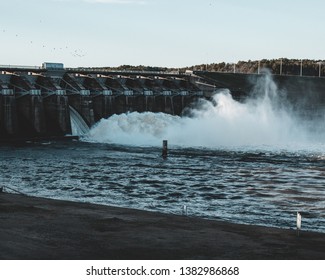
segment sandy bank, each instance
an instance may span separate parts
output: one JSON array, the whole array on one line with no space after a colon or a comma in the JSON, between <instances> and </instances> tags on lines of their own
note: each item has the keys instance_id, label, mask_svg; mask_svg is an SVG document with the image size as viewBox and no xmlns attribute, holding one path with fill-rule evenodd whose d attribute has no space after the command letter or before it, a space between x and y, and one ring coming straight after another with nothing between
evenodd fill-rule
<instances>
[{"instance_id":1,"label":"sandy bank","mask_svg":"<svg viewBox=\"0 0 325 280\"><path fill-rule=\"evenodd\" d=\"M325 234L305 232L298 238L293 230L287 230L254 226L241 225L209 220L120 208L31 197L5 193L0 193L0 259L7 259L325 259Z\"/></svg>"}]
</instances>

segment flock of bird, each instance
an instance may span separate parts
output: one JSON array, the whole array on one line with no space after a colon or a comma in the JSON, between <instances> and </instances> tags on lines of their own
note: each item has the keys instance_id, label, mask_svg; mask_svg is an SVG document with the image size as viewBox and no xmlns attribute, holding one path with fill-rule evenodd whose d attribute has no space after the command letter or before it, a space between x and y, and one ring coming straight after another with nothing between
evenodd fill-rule
<instances>
[{"instance_id":1,"label":"flock of bird","mask_svg":"<svg viewBox=\"0 0 325 280\"><path fill-rule=\"evenodd\" d=\"M47 49L51 51L51 52L62 51L69 51L70 54L74 57L81 58L86 56L86 53L81 49L71 49L71 48L67 46L62 47L55 47L44 44L38 44L33 41L34 40L27 41L26 39L26 43L37 45L37 47L42 47L43 49ZM19 34L15 34L14 38L15 37L18 38L22 36ZM8 30L4 29L3 28L3 33L8 33Z\"/></svg>"}]
</instances>

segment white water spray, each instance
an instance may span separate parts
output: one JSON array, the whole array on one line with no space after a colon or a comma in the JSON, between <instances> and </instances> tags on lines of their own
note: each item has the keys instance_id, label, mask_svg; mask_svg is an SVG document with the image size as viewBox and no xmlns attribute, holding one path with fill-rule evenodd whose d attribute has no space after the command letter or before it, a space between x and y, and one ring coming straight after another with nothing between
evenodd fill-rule
<instances>
[{"instance_id":1,"label":"white water spray","mask_svg":"<svg viewBox=\"0 0 325 280\"><path fill-rule=\"evenodd\" d=\"M287 105L283 103L279 97L277 88L270 75L265 74L256 85L253 93L254 98L248 99L244 104L233 100L229 90L222 90L214 96L212 101L201 100L199 107L191 111L191 117L172 116L164 113L153 113L149 112L141 113L136 112L118 115L114 115L107 119L103 119L93 127L88 135L87 140L96 142L146 146L160 146L162 139L168 139L172 145L191 147L226 148L237 148L288 149L296 149L292 146L304 149L309 146L311 137L307 129L303 127Z\"/></svg>"}]
</instances>

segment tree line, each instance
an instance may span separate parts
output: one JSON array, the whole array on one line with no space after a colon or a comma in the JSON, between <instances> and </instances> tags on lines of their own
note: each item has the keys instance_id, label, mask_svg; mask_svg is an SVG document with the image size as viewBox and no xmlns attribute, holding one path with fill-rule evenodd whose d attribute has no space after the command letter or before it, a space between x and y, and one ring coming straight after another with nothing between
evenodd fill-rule
<instances>
[{"instance_id":1,"label":"tree line","mask_svg":"<svg viewBox=\"0 0 325 280\"><path fill-rule=\"evenodd\" d=\"M185 69L196 71L206 71L227 72L246 73L248 74L257 73L263 69L263 68L267 68L273 74L289 75L293 75L314 76L325 76L325 60L310 60L292 59L282 58L280 59L274 59L270 60L266 59L251 61L253 60L243 61L239 61L236 63L224 63L226 62L208 64L204 64L188 67Z\"/></svg>"},{"instance_id":2,"label":"tree line","mask_svg":"<svg viewBox=\"0 0 325 280\"><path fill-rule=\"evenodd\" d=\"M186 70L199 71L225 72L234 73L245 73L250 74L257 73L266 67L272 74L291 75L316 76L325 76L325 60L294 59L282 58L278 59L267 59L257 60L239 61L236 63L230 63L222 62L218 63L202 64L179 68L157 67L140 65L136 66L128 65L123 65L116 67L110 67L92 68L93 70L120 71L151 71L164 72L177 71L184 74Z\"/></svg>"}]
</instances>

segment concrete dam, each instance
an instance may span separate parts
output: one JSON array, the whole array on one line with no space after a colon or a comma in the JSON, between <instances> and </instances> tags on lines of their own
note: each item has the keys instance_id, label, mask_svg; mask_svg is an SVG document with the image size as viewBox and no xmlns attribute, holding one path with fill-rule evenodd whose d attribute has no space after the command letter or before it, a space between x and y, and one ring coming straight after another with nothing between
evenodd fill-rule
<instances>
[{"instance_id":1,"label":"concrete dam","mask_svg":"<svg viewBox=\"0 0 325 280\"><path fill-rule=\"evenodd\" d=\"M0 67L0 140L60 137L73 134L73 123L82 123L88 127L90 127L102 118L106 118L112 115L135 111L140 112L150 111L155 112L162 112L175 115L181 115L183 110L199 98L211 95L214 89L211 85L199 83L189 75L175 73L153 72L120 72L98 71L75 69L66 69L60 64L48 64L42 67L26 68Z\"/></svg>"},{"instance_id":2,"label":"concrete dam","mask_svg":"<svg viewBox=\"0 0 325 280\"><path fill-rule=\"evenodd\" d=\"M225 88L229 89L234 99L241 101L256 91L256 85L265 79L265 75L209 72L202 71L196 72L188 71L182 74L178 73L139 71L110 71L78 68L66 69L61 64L49 63L39 67L0 67L0 141L8 141L15 139L31 139L59 137L82 134L84 132L82 127L88 128L103 118L107 118L115 114L120 114L128 112L162 112L174 115L180 115L190 107L200 98L210 99L217 90ZM303 114L317 114L323 118L325 105L325 79L321 78L271 75L281 92L285 92L287 98L294 107L303 108ZM79 131L73 131L75 127L79 127Z\"/></svg>"}]
</instances>

